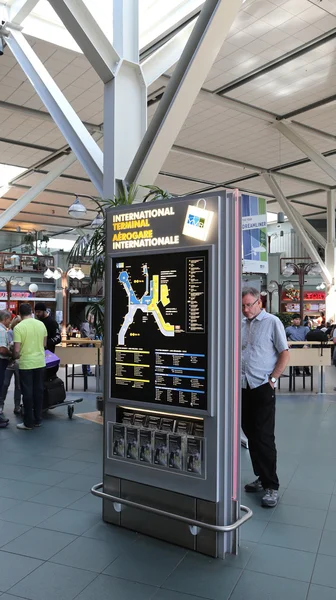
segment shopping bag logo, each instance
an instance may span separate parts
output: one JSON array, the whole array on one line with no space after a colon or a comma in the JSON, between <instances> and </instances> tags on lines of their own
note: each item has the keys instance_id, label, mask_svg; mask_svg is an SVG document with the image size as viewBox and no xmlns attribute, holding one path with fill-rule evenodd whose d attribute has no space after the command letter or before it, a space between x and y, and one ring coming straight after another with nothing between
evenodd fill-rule
<instances>
[{"instance_id":1,"label":"shopping bag logo","mask_svg":"<svg viewBox=\"0 0 336 600\"><path fill-rule=\"evenodd\" d=\"M183 230L183 235L204 241L206 240L209 232L210 227L214 213L198 206L188 206L188 208Z\"/></svg>"}]
</instances>

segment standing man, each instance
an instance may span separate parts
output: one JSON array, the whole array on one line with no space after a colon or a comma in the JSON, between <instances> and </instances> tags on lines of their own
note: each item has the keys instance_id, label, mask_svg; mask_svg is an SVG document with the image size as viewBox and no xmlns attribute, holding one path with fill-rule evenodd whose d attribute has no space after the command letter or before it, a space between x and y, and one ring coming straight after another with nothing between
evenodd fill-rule
<instances>
[{"instance_id":1,"label":"standing man","mask_svg":"<svg viewBox=\"0 0 336 600\"><path fill-rule=\"evenodd\" d=\"M242 325L242 428L249 442L249 450L254 472L257 478L254 482L245 485L245 492L265 492L260 503L265 507L275 507L278 502L279 481L277 475L277 457L274 432L275 426L275 388L278 379L288 364L289 358L288 346L284 328L280 320L275 316L262 309L259 290L252 287L247 287L242 290L242 310L244 317Z\"/></svg>"},{"instance_id":2,"label":"standing man","mask_svg":"<svg viewBox=\"0 0 336 600\"><path fill-rule=\"evenodd\" d=\"M95 336L87 316L85 316L83 321L80 325L79 330L80 330L81 338L87 338L94 339ZM82 365L83 376L84 375L93 376L90 365ZM90 344L88 344L88 347L90 347Z\"/></svg>"},{"instance_id":3,"label":"standing man","mask_svg":"<svg viewBox=\"0 0 336 600\"><path fill-rule=\"evenodd\" d=\"M0 312L0 395L4 382L6 369L9 363L9 359L11 358L11 353L9 349L9 343L8 339L7 330L11 320L11 311L4 310ZM0 408L0 427L7 427L9 420L3 416L3 404Z\"/></svg>"},{"instance_id":4,"label":"standing man","mask_svg":"<svg viewBox=\"0 0 336 600\"><path fill-rule=\"evenodd\" d=\"M301 324L301 318L299 314L293 314L292 325L287 327L285 331L287 338L290 341L296 342L300 341L305 342L307 335L310 331L310 327ZM305 375L310 375L309 367L305 365L304 369ZM300 376L300 368L295 366L295 374ZM304 344L301 346L294 346L297 348L302 348Z\"/></svg>"},{"instance_id":5,"label":"standing man","mask_svg":"<svg viewBox=\"0 0 336 600\"><path fill-rule=\"evenodd\" d=\"M35 305L35 314L36 318L44 324L47 330L47 349L54 353L55 350L55 346L61 342L61 335L57 321L51 317L47 310L45 303L41 302L37 302Z\"/></svg>"},{"instance_id":6,"label":"standing man","mask_svg":"<svg viewBox=\"0 0 336 600\"><path fill-rule=\"evenodd\" d=\"M32 318L32 309L29 304L23 303L20 307L20 314L22 321L14 328L14 358L19 358L19 368L20 380L23 397L24 415L24 419L23 423L18 424L17 428L21 430L30 430L41 425L44 390L45 368L45 349L47 341L47 331L45 325L39 320Z\"/></svg>"}]
</instances>

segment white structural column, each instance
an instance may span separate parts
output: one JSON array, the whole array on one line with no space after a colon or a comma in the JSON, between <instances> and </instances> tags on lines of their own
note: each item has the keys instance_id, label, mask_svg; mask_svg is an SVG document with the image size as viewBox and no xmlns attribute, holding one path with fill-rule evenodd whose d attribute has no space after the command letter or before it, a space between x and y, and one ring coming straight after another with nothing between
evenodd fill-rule
<instances>
[{"instance_id":1,"label":"white structural column","mask_svg":"<svg viewBox=\"0 0 336 600\"><path fill-rule=\"evenodd\" d=\"M124 180L146 130L147 120L147 91L139 61L139 0L114 0L113 7L113 24L114 46L121 59L119 66L114 78L104 85L104 190L103 194L105 198L112 198L116 191L115 186L117 180Z\"/></svg>"},{"instance_id":2,"label":"white structural column","mask_svg":"<svg viewBox=\"0 0 336 600\"><path fill-rule=\"evenodd\" d=\"M327 194L327 242L325 254L325 259L326 265L332 276L332 286L328 289L328 293L326 299L326 319L335 321L335 313L336 309L335 302L336 297L335 296L336 272L335 241L335 194L334 190L330 190Z\"/></svg>"},{"instance_id":3,"label":"white structural column","mask_svg":"<svg viewBox=\"0 0 336 600\"><path fill-rule=\"evenodd\" d=\"M9 8L8 20L17 25L21 25L24 20L31 12L35 7L38 4L39 0L15 0Z\"/></svg>"},{"instance_id":4,"label":"white structural column","mask_svg":"<svg viewBox=\"0 0 336 600\"><path fill-rule=\"evenodd\" d=\"M103 191L103 154L99 147L85 127L71 106L21 32L13 29L6 38L7 45L34 87L56 124L81 163L100 195Z\"/></svg>"},{"instance_id":5,"label":"white structural column","mask_svg":"<svg viewBox=\"0 0 336 600\"><path fill-rule=\"evenodd\" d=\"M105 84L111 80L119 62L120 58L115 50L82 0L49 0L49 2L58 16L62 21L68 31L73 37L82 50L85 56Z\"/></svg>"},{"instance_id":6,"label":"white structural column","mask_svg":"<svg viewBox=\"0 0 336 600\"><path fill-rule=\"evenodd\" d=\"M278 131L282 134L288 139L298 148L313 162L330 177L336 182L336 170L334 166L319 152L312 147L302 136L295 131L293 127L288 124L283 122L277 121L274 125Z\"/></svg>"},{"instance_id":7,"label":"white structural column","mask_svg":"<svg viewBox=\"0 0 336 600\"><path fill-rule=\"evenodd\" d=\"M193 21L187 25L170 40L160 48L152 55L141 63L146 85L149 86L174 65L180 58L196 22L196 16Z\"/></svg>"},{"instance_id":8,"label":"white structural column","mask_svg":"<svg viewBox=\"0 0 336 600\"><path fill-rule=\"evenodd\" d=\"M211 67L242 4L242 0L206 0L180 59L177 64L163 96L149 126L127 175L127 181L143 184L152 184L155 180L190 110Z\"/></svg>"},{"instance_id":9,"label":"white structural column","mask_svg":"<svg viewBox=\"0 0 336 600\"><path fill-rule=\"evenodd\" d=\"M28 190L17 200L0 215L0 230L31 202L49 185L63 173L77 160L75 155L72 153L65 158L53 169L34 186Z\"/></svg>"},{"instance_id":10,"label":"white structural column","mask_svg":"<svg viewBox=\"0 0 336 600\"><path fill-rule=\"evenodd\" d=\"M325 259L326 265L332 275L333 279L333 283L336 283L335 276L335 194L334 190L330 190L327 194L327 242L326 246Z\"/></svg>"},{"instance_id":11,"label":"white structural column","mask_svg":"<svg viewBox=\"0 0 336 600\"><path fill-rule=\"evenodd\" d=\"M279 204L282 210L287 216L290 222L295 229L300 240L306 249L312 261L317 262L321 269L321 274L324 281L329 286L332 282L332 277L329 271L319 255L316 249L300 221L293 210L291 204L283 193L273 175L269 173L265 173L262 175Z\"/></svg>"}]
</instances>

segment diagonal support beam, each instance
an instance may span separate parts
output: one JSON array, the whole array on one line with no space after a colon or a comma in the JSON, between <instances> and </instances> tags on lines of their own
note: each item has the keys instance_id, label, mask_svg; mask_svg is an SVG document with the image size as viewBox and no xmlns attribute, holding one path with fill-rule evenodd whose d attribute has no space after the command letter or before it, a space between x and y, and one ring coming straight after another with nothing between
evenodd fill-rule
<instances>
[{"instance_id":1,"label":"diagonal support beam","mask_svg":"<svg viewBox=\"0 0 336 600\"><path fill-rule=\"evenodd\" d=\"M35 7L38 4L39 0L15 0L9 8L9 16L8 20L17 25L21 25L24 20L31 12Z\"/></svg>"},{"instance_id":2,"label":"diagonal support beam","mask_svg":"<svg viewBox=\"0 0 336 600\"><path fill-rule=\"evenodd\" d=\"M305 217L300 214L294 206L292 206L292 209L296 215L297 219L300 221L308 235L316 241L322 248L326 248L327 241L316 229Z\"/></svg>"},{"instance_id":3,"label":"diagonal support beam","mask_svg":"<svg viewBox=\"0 0 336 600\"><path fill-rule=\"evenodd\" d=\"M291 204L283 193L280 187L272 174L268 173L264 173L262 176L278 202L282 210L287 216L290 222L295 229L301 242L306 249L312 261L318 263L321 269L321 275L327 285L330 285L332 281L332 276L319 255L315 247L306 232L300 220L297 218L296 213L293 209Z\"/></svg>"},{"instance_id":4,"label":"diagonal support beam","mask_svg":"<svg viewBox=\"0 0 336 600\"><path fill-rule=\"evenodd\" d=\"M75 40L92 66L104 83L106 83L112 79L120 59L119 55L115 50L82 0L49 0L50 4L69 32Z\"/></svg>"},{"instance_id":5,"label":"diagonal support beam","mask_svg":"<svg viewBox=\"0 0 336 600\"><path fill-rule=\"evenodd\" d=\"M17 200L0 215L0 230L17 215L44 190L45 190L47 186L63 173L77 160L75 155L71 153L34 186L28 190Z\"/></svg>"},{"instance_id":6,"label":"diagonal support beam","mask_svg":"<svg viewBox=\"0 0 336 600\"><path fill-rule=\"evenodd\" d=\"M144 77L147 87L148 87L175 64L180 58L196 22L196 17L192 22L187 25L163 46L148 58L141 63Z\"/></svg>"},{"instance_id":7,"label":"diagonal support beam","mask_svg":"<svg viewBox=\"0 0 336 600\"><path fill-rule=\"evenodd\" d=\"M206 0L192 32L162 98L127 174L127 181L142 184L152 184L155 180L184 122L214 61L241 6L243 0Z\"/></svg>"},{"instance_id":8,"label":"diagonal support beam","mask_svg":"<svg viewBox=\"0 0 336 600\"><path fill-rule=\"evenodd\" d=\"M312 147L293 127L286 123L282 122L276 122L274 125L275 128L298 148L313 162L330 177L336 182L336 170L334 166L319 152Z\"/></svg>"},{"instance_id":9,"label":"diagonal support beam","mask_svg":"<svg viewBox=\"0 0 336 600\"><path fill-rule=\"evenodd\" d=\"M6 39L7 45L34 87L53 119L98 191L100 196L103 192L103 153L73 109L44 66L24 37L22 33L12 29Z\"/></svg>"}]
</instances>

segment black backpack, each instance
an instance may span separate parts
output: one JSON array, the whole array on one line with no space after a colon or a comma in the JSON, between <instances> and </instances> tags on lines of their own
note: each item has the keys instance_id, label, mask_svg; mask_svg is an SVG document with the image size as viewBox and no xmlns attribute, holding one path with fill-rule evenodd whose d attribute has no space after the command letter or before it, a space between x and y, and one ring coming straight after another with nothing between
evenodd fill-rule
<instances>
[{"instance_id":1,"label":"black backpack","mask_svg":"<svg viewBox=\"0 0 336 600\"><path fill-rule=\"evenodd\" d=\"M307 333L306 340L312 342L328 342L328 337L327 332L323 331L320 329L314 329Z\"/></svg>"}]
</instances>

